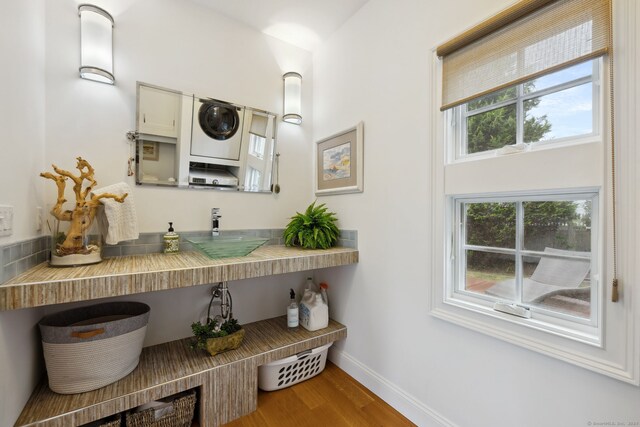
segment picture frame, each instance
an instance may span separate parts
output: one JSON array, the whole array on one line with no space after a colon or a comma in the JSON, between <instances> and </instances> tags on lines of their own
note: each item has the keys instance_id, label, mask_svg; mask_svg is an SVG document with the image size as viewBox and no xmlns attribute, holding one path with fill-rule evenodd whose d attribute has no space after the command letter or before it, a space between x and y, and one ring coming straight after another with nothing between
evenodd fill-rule
<instances>
[{"instance_id":1,"label":"picture frame","mask_svg":"<svg viewBox=\"0 0 640 427\"><path fill-rule=\"evenodd\" d=\"M316 162L315 195L320 196L363 192L363 150L364 126L363 122L359 122L356 126L316 142Z\"/></svg>"},{"instance_id":2,"label":"picture frame","mask_svg":"<svg viewBox=\"0 0 640 427\"><path fill-rule=\"evenodd\" d=\"M143 160L158 161L159 159L159 142L145 141L142 144Z\"/></svg>"}]
</instances>

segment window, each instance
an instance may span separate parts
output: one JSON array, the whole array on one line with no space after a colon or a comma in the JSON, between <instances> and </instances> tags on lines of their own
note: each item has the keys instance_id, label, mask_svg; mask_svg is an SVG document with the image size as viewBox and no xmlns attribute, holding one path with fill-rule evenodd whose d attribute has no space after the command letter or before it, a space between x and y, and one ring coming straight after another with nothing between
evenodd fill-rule
<instances>
[{"instance_id":1,"label":"window","mask_svg":"<svg viewBox=\"0 0 640 427\"><path fill-rule=\"evenodd\" d=\"M489 310L500 309L506 304L523 309L521 316L536 320L536 327L556 331L560 325L563 333L569 335L568 329L574 329L579 339L597 342L598 332L598 267L597 254L591 249L597 247L597 225L598 194L596 190L577 193L560 194L495 196L454 197L454 245L450 268L451 297L485 307Z\"/></svg>"},{"instance_id":2,"label":"window","mask_svg":"<svg viewBox=\"0 0 640 427\"><path fill-rule=\"evenodd\" d=\"M249 134L248 145L248 154L246 160L246 168L244 172L244 187L245 191L249 191L256 192L269 190L271 183L271 174L273 163L274 139L270 137L268 138L261 134L266 134L270 132L266 132L268 122L264 116L257 115L254 111L252 126L252 130ZM258 131L263 133L259 134L253 133L256 123L261 123L264 122L264 128ZM255 118L264 118L263 122Z\"/></svg>"},{"instance_id":3,"label":"window","mask_svg":"<svg viewBox=\"0 0 640 427\"><path fill-rule=\"evenodd\" d=\"M448 230L452 240L451 261L447 266L446 300L493 316L497 312L520 316L537 329L598 345L602 343L598 309L602 290L598 281L599 261L596 255L600 233L598 200L604 184L602 171L595 166L604 162L603 139L600 131L600 103L599 80L601 61L594 58L485 95L445 111L449 151L446 174L454 183L447 193L450 214ZM583 158L588 151L588 161L570 160ZM598 148L579 147L587 143Z\"/></svg>"},{"instance_id":4,"label":"window","mask_svg":"<svg viewBox=\"0 0 640 427\"><path fill-rule=\"evenodd\" d=\"M262 180L262 175L260 171L248 165L246 176L245 191L260 191L260 187Z\"/></svg>"},{"instance_id":5,"label":"window","mask_svg":"<svg viewBox=\"0 0 640 427\"><path fill-rule=\"evenodd\" d=\"M601 197L606 188L606 177L604 172L606 139L602 133L602 57L608 49L608 3L604 0L565 0L556 2L539 2L538 7L470 42L465 35L463 46L443 48L443 103L444 137L447 155L444 163L445 241L450 242L444 273L444 302L496 318L519 322L523 326L595 345L602 345L601 299L599 245L603 238Z\"/></svg>"},{"instance_id":6,"label":"window","mask_svg":"<svg viewBox=\"0 0 640 427\"><path fill-rule=\"evenodd\" d=\"M266 142L266 138L249 132L249 155L253 156L259 159L263 159L264 158Z\"/></svg>"},{"instance_id":7,"label":"window","mask_svg":"<svg viewBox=\"0 0 640 427\"><path fill-rule=\"evenodd\" d=\"M522 1L437 48L432 66L433 111L441 110L433 123L431 239L431 314L446 321L632 384L640 385L640 329L636 326L640 297L634 286L640 279L637 211L640 195L636 188L640 150L635 143L638 128L636 98L633 93L638 73L637 55L613 57L608 54L611 17L615 17L615 41L633 39L640 16L633 0L619 0L612 6L608 0ZM619 302L612 302L611 280L614 276L612 225L612 206L617 206L618 272L623 292ZM606 113L615 105L616 150L610 140L613 116ZM617 204L613 203L611 186L614 170L618 189ZM615 101L613 93L611 67L616 67Z\"/></svg>"},{"instance_id":8,"label":"window","mask_svg":"<svg viewBox=\"0 0 640 427\"><path fill-rule=\"evenodd\" d=\"M594 184L593 180L581 182L575 178L595 168L586 163L563 167L564 172L546 168L546 161L521 159L518 175L512 175L510 164L516 160L510 154L543 149L542 159L580 157L581 147L570 148L577 143L601 143L599 119L601 108L598 90L601 61L596 59L582 62L488 94L448 110L445 115L448 126L449 164L472 161L476 163L466 173L464 166L449 175L463 178L458 190L447 196L452 206L449 231L453 239L451 263L448 267L448 298L463 306L481 307L490 312L516 307L520 316L531 319L536 328L597 344L600 340L598 262L595 250L600 239L598 222L599 194L603 181L585 192L583 188ZM480 192L467 193L464 180L489 175L489 170L510 183L487 183ZM552 149L568 147L561 156ZM571 177L579 186L565 186ZM603 162L602 148L594 157ZM545 185L536 175L546 174Z\"/></svg>"},{"instance_id":9,"label":"window","mask_svg":"<svg viewBox=\"0 0 640 427\"><path fill-rule=\"evenodd\" d=\"M455 159L461 159L488 152L513 147L524 149L569 141L573 138L594 136L598 133L597 124L598 103L597 92L594 88L599 86L599 61L591 60L489 94L454 108L455 121L461 123L461 131L463 135L458 142L455 153Z\"/></svg>"}]
</instances>

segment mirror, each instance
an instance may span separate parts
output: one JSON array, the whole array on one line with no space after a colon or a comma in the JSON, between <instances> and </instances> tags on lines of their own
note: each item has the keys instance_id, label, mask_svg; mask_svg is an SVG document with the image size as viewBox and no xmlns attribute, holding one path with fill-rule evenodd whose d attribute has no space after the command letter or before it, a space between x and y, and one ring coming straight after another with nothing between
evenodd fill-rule
<instances>
[{"instance_id":1,"label":"mirror","mask_svg":"<svg viewBox=\"0 0 640 427\"><path fill-rule=\"evenodd\" d=\"M157 185L181 188L211 189L231 191L258 192L272 192L274 159L276 150L276 114L211 98L185 94L179 91L137 82L136 135L136 183L140 185Z\"/></svg>"}]
</instances>

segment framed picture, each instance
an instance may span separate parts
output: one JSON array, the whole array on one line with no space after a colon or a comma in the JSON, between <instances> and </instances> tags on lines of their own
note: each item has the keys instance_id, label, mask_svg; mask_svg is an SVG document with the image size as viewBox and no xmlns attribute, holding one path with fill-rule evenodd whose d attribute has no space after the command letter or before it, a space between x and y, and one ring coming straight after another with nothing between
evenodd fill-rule
<instances>
[{"instance_id":1,"label":"framed picture","mask_svg":"<svg viewBox=\"0 0 640 427\"><path fill-rule=\"evenodd\" d=\"M316 196L363 192L363 121L354 127L317 142L316 157L316 188L315 192Z\"/></svg>"},{"instance_id":2,"label":"framed picture","mask_svg":"<svg viewBox=\"0 0 640 427\"><path fill-rule=\"evenodd\" d=\"M159 161L159 142L149 142L145 141L142 145L143 160Z\"/></svg>"}]
</instances>

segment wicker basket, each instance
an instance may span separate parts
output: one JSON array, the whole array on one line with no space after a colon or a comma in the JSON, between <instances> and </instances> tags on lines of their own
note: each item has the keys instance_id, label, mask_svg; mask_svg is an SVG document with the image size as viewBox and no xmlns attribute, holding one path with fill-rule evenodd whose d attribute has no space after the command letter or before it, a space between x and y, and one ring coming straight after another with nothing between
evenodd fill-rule
<instances>
[{"instance_id":1,"label":"wicker basket","mask_svg":"<svg viewBox=\"0 0 640 427\"><path fill-rule=\"evenodd\" d=\"M128 412L126 415L126 427L191 427L195 411L196 395L195 389L187 392L172 396L161 400L167 404L154 408L150 408L139 412Z\"/></svg>"},{"instance_id":2,"label":"wicker basket","mask_svg":"<svg viewBox=\"0 0 640 427\"><path fill-rule=\"evenodd\" d=\"M96 421L86 424L81 427L121 427L122 423L122 417L120 413L119 413L112 416Z\"/></svg>"},{"instance_id":3,"label":"wicker basket","mask_svg":"<svg viewBox=\"0 0 640 427\"><path fill-rule=\"evenodd\" d=\"M213 338L208 338L206 344L206 348L210 355L214 356L219 353L229 350L235 349L239 347L245 335L245 329L241 329L231 334L223 337Z\"/></svg>"},{"instance_id":4,"label":"wicker basket","mask_svg":"<svg viewBox=\"0 0 640 427\"><path fill-rule=\"evenodd\" d=\"M150 311L149 305L136 302L115 302L100 304L69 310L46 316L39 323L45 360L50 387L52 391L63 394L79 393L96 389L114 382L129 374L138 364Z\"/></svg>"},{"instance_id":5,"label":"wicker basket","mask_svg":"<svg viewBox=\"0 0 640 427\"><path fill-rule=\"evenodd\" d=\"M99 424L99 427L121 427L121 419L119 415L117 416L119 417L111 419L111 421L106 421L102 424Z\"/></svg>"}]
</instances>

